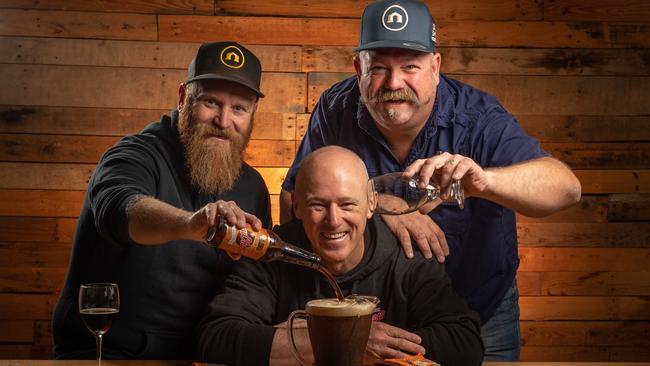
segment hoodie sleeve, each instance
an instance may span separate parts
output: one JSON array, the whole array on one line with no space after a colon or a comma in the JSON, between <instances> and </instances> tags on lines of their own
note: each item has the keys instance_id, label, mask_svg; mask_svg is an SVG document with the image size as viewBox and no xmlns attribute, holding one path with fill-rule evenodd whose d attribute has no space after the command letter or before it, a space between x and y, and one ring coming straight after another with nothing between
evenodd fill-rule
<instances>
[{"instance_id":1,"label":"hoodie sleeve","mask_svg":"<svg viewBox=\"0 0 650 366\"><path fill-rule=\"evenodd\" d=\"M156 182L159 180L152 148L135 136L130 136L123 139L105 153L92 176L89 183L87 196L95 221L96 228L103 237L115 243L135 245L128 233L126 209L131 200L138 196L153 196L156 191Z\"/></svg>"},{"instance_id":2,"label":"hoodie sleeve","mask_svg":"<svg viewBox=\"0 0 650 366\"><path fill-rule=\"evenodd\" d=\"M198 327L197 359L203 362L233 365L268 365L275 329L272 325L275 312L277 295L273 285L273 272L267 263L256 262L242 258L226 281L224 292L214 297Z\"/></svg>"},{"instance_id":3,"label":"hoodie sleeve","mask_svg":"<svg viewBox=\"0 0 650 366\"><path fill-rule=\"evenodd\" d=\"M404 285L407 290L408 296L409 328L422 337L422 345L427 350L426 357L444 365L481 365L484 351L480 333L480 321L478 315L469 309L465 301L453 288L443 266L434 260L429 262L419 255L406 264L410 266L404 279Z\"/></svg>"}]
</instances>

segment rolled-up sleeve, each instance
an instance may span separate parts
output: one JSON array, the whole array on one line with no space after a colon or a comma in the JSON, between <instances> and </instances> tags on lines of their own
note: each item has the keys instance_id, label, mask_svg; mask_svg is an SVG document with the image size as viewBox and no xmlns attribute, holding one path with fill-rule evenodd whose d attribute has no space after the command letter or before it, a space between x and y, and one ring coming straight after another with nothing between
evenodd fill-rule
<instances>
[{"instance_id":1,"label":"rolled-up sleeve","mask_svg":"<svg viewBox=\"0 0 650 366\"><path fill-rule=\"evenodd\" d=\"M140 143L136 137L127 137L119 142L105 153L92 176L89 183L88 194L89 206L93 214L97 231L105 238L115 243L130 245L135 244L128 235L128 223L126 215L126 209L131 200L139 196L154 196L156 192L158 179L155 167L156 163L148 145Z\"/></svg>"}]
</instances>

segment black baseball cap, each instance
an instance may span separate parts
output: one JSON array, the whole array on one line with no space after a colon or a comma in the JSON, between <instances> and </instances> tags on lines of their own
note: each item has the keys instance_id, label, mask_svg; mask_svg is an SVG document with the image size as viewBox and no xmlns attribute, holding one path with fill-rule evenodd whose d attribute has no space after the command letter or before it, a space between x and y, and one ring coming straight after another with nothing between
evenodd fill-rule
<instances>
[{"instance_id":1,"label":"black baseball cap","mask_svg":"<svg viewBox=\"0 0 650 366\"><path fill-rule=\"evenodd\" d=\"M199 80L214 79L231 81L247 87L256 93L258 97L264 97L260 90L261 68L261 64L258 58L245 47L235 42L214 42L202 44L199 48L196 55L188 67L188 78L185 83L188 83Z\"/></svg>"},{"instance_id":2,"label":"black baseball cap","mask_svg":"<svg viewBox=\"0 0 650 366\"><path fill-rule=\"evenodd\" d=\"M426 5L419 1L411 0L389 0L371 3L365 9L362 17L359 44L354 50L358 51L381 48L396 48L409 49L422 52L435 52L436 42L436 30L435 23Z\"/></svg>"}]
</instances>

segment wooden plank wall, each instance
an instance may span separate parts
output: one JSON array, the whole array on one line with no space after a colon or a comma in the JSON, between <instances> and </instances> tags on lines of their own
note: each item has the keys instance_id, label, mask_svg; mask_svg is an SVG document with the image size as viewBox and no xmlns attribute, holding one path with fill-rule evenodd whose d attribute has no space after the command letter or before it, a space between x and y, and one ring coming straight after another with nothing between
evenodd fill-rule
<instances>
[{"instance_id":1,"label":"wooden plank wall","mask_svg":"<svg viewBox=\"0 0 650 366\"><path fill-rule=\"evenodd\" d=\"M353 73L350 61L364 1L330 0L188 0L122 1L100 0L1 0L0 5L0 263L0 359L51 358L50 319L56 296L64 280L75 224L88 178L102 152L121 136L135 132L175 106L177 87L199 42L232 39L249 45L261 58L264 71L262 89L267 96L261 103L246 160L261 170L273 195L274 219L278 219L277 193L316 100L325 87ZM650 6L646 0L478 0L428 1L438 25L444 72L495 94L509 110L516 114L527 131L542 141L544 148L574 168L584 187L581 204L541 221L520 217L518 228L521 262L518 280L521 292L522 360L650 361Z\"/></svg>"}]
</instances>

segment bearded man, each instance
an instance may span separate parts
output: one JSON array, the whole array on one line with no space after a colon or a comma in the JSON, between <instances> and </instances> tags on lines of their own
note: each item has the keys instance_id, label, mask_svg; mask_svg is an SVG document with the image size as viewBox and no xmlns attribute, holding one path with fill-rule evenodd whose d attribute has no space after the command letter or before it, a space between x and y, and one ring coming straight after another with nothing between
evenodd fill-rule
<instances>
[{"instance_id":1,"label":"bearded man","mask_svg":"<svg viewBox=\"0 0 650 366\"><path fill-rule=\"evenodd\" d=\"M205 244L206 233L220 215L241 229L250 223L255 229L271 226L270 202L267 188L258 172L242 161L242 155L248 143L258 100L264 95L260 92L261 65L257 57L244 47L234 42L202 44L189 67L188 80L179 87L178 109L146 127L141 133L123 138L104 154L90 180L78 223L68 274L53 316L54 349L56 358L95 359L95 340L80 318L77 301L80 284L101 282L118 283L121 296L121 306L109 332L104 335L104 357L136 359L191 359L193 355L193 331L208 302L219 290L233 263L224 252Z\"/></svg>"}]
</instances>

